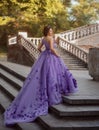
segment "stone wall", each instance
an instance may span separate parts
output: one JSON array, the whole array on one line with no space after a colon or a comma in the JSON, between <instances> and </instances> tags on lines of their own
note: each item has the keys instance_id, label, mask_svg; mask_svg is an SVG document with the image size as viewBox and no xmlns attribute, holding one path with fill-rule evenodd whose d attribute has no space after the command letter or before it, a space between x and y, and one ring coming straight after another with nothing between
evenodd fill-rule
<instances>
[{"instance_id":1,"label":"stone wall","mask_svg":"<svg viewBox=\"0 0 99 130\"><path fill-rule=\"evenodd\" d=\"M7 59L8 61L20 64L30 66L32 66L34 62L32 58L30 57L32 56L29 56L28 52L21 46L18 44L11 44L13 45L8 45L8 52Z\"/></svg>"},{"instance_id":2,"label":"stone wall","mask_svg":"<svg viewBox=\"0 0 99 130\"><path fill-rule=\"evenodd\" d=\"M89 51L89 58L88 63L89 73L93 78L93 80L99 81L99 48L90 48Z\"/></svg>"}]
</instances>

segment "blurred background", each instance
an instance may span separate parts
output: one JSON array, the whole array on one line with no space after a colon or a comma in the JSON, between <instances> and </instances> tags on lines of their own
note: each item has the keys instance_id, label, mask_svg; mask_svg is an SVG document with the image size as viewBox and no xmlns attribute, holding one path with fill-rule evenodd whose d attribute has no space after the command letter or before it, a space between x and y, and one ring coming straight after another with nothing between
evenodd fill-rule
<instances>
[{"instance_id":1,"label":"blurred background","mask_svg":"<svg viewBox=\"0 0 99 130\"><path fill-rule=\"evenodd\" d=\"M36 37L41 37L42 35L42 31L43 27L47 24L50 24L54 29L56 34L57 33L63 31L69 30L73 28L74 28L88 24L99 22L99 1L97 0L0 0L0 55L2 52L2 54L6 53L7 49L6 48L7 44L8 36L12 36L17 34L19 30L20 31L25 31L27 32L29 36Z\"/></svg>"}]
</instances>

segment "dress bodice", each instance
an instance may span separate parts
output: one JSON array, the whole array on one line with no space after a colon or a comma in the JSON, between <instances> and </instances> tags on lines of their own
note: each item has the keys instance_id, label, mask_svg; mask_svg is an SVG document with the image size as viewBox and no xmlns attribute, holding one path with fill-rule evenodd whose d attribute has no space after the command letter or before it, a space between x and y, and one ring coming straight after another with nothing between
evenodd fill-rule
<instances>
[{"instance_id":1,"label":"dress bodice","mask_svg":"<svg viewBox=\"0 0 99 130\"><path fill-rule=\"evenodd\" d=\"M46 50L50 50L50 45L46 39L44 37L42 40L42 44L45 45ZM56 48L57 46L57 45L54 39L53 40L53 48Z\"/></svg>"}]
</instances>

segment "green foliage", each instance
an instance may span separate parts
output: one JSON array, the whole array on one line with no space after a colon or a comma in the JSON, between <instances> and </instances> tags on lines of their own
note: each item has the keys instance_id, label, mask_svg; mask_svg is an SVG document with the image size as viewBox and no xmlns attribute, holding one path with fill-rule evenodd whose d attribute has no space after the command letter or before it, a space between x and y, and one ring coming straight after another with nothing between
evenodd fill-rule
<instances>
[{"instance_id":1,"label":"green foliage","mask_svg":"<svg viewBox=\"0 0 99 130\"><path fill-rule=\"evenodd\" d=\"M29 36L35 36L33 37L39 36L43 35L42 34L43 27L47 24L49 24L54 28L56 33L59 32L67 30L71 28L76 27L94 22L95 20L99 18L99 3L97 3L93 0L74 0L79 2L78 3L77 5L72 5L72 4L71 0L0 0L0 38L1 40L3 36L4 37L5 32L7 36L8 35L13 35L17 34L18 31L27 31L29 34Z\"/></svg>"},{"instance_id":2,"label":"green foliage","mask_svg":"<svg viewBox=\"0 0 99 130\"><path fill-rule=\"evenodd\" d=\"M99 2L95 2L94 0L85 0L87 1L83 0L75 0L78 1L78 4L74 6L71 7L70 17L70 21L72 25L73 23L73 27L76 27L81 26L87 24L94 23L99 17Z\"/></svg>"}]
</instances>

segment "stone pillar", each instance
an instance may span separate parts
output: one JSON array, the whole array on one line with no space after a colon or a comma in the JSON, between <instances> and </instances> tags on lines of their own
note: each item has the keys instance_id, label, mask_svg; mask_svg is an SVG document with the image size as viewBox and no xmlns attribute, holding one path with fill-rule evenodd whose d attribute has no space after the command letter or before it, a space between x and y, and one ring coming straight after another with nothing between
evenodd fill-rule
<instances>
[{"instance_id":1,"label":"stone pillar","mask_svg":"<svg viewBox=\"0 0 99 130\"><path fill-rule=\"evenodd\" d=\"M99 81L99 48L90 48L89 51L89 58L88 62L89 74L90 75L93 77L93 80L98 81Z\"/></svg>"}]
</instances>

